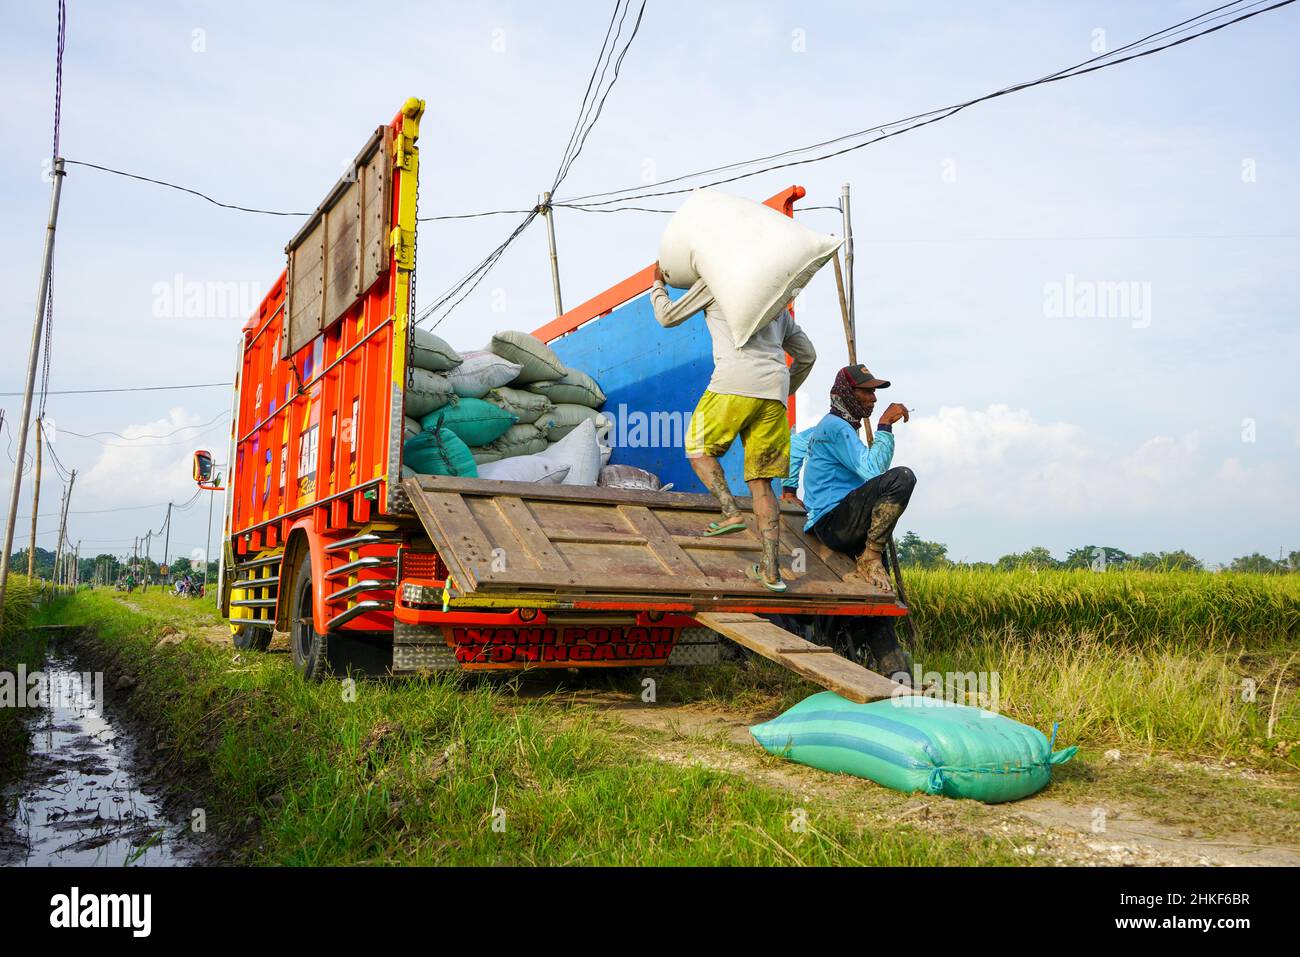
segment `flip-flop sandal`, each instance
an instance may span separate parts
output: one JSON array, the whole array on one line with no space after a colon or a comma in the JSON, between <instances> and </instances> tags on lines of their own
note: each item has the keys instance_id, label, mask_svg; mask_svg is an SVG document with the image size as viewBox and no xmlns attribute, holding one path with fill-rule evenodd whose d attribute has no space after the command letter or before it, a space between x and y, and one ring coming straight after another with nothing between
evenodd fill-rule
<instances>
[{"instance_id":1,"label":"flip-flop sandal","mask_svg":"<svg viewBox=\"0 0 1300 957\"><path fill-rule=\"evenodd\" d=\"M747 527L743 520L737 520L730 522L711 522L702 534L707 537L713 537L730 534L745 530Z\"/></svg>"},{"instance_id":2,"label":"flip-flop sandal","mask_svg":"<svg viewBox=\"0 0 1300 957\"><path fill-rule=\"evenodd\" d=\"M756 562L745 569L745 573L748 578L759 583L772 592L781 593L787 591L787 585L785 581L780 579L775 583L767 581L763 575L760 567Z\"/></svg>"}]
</instances>

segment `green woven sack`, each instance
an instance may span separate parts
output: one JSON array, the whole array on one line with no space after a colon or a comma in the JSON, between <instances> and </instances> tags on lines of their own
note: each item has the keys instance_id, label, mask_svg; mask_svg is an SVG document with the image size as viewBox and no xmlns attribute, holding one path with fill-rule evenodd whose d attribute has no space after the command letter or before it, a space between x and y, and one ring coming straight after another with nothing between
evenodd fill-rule
<instances>
[{"instance_id":1,"label":"green woven sack","mask_svg":"<svg viewBox=\"0 0 1300 957\"><path fill-rule=\"evenodd\" d=\"M428 429L441 417L442 427L449 429L469 446L480 446L489 444L502 436L517 420L516 416L494 404L477 398L457 397L448 406L430 413L422 419L423 429Z\"/></svg>"},{"instance_id":2,"label":"green woven sack","mask_svg":"<svg viewBox=\"0 0 1300 957\"><path fill-rule=\"evenodd\" d=\"M556 404L567 403L583 405L595 409L604 404L606 397L598 383L587 374L579 370L567 369L563 378L553 381L540 381L529 386L530 391L543 395Z\"/></svg>"},{"instance_id":3,"label":"green woven sack","mask_svg":"<svg viewBox=\"0 0 1300 957\"><path fill-rule=\"evenodd\" d=\"M1054 753L1049 739L1038 730L989 711L915 694L858 705L828 691L809 697L771 721L750 728L751 734L767 751L819 769L863 777L903 793L922 792L994 803L1016 800L1037 792L1049 783L1051 766L1068 761L1078 750L1073 746Z\"/></svg>"},{"instance_id":4,"label":"green woven sack","mask_svg":"<svg viewBox=\"0 0 1300 957\"><path fill-rule=\"evenodd\" d=\"M403 463L421 474L444 475L462 477L477 477L477 466L467 445L450 429L440 427L438 422L430 422L424 431L406 441L403 447Z\"/></svg>"}]
</instances>

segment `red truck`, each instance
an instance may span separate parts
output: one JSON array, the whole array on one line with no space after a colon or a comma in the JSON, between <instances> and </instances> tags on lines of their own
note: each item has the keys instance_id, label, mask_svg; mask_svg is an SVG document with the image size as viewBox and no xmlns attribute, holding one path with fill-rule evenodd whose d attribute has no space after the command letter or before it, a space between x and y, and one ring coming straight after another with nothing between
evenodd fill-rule
<instances>
[{"instance_id":1,"label":"red truck","mask_svg":"<svg viewBox=\"0 0 1300 957\"><path fill-rule=\"evenodd\" d=\"M711 369L711 352L702 320L664 331L654 322L648 302L653 263L533 332L568 364L595 377L608 395L613 461L643 466L676 483L674 490L653 492L419 475L402 477L403 419L414 289L419 126L425 103L410 98L395 117L369 137L352 166L286 247L287 266L241 332L236 373L219 601L238 648L265 649L275 630L288 632L295 667L307 678L330 673L331 647L347 637L391 652L392 672L706 664L718 660L719 632L860 700L876 676L760 619L755 615L904 615L904 604L849 577L854 563L802 533L803 509L783 503L782 556L790 589L779 596L746 579L741 569L760 554L754 530L714 539L699 534L717 510L685 464L679 435ZM793 186L767 201L788 215L804 190ZM210 484L212 455L196 452L195 477ZM743 491L734 452L724 463L734 487Z\"/></svg>"}]
</instances>

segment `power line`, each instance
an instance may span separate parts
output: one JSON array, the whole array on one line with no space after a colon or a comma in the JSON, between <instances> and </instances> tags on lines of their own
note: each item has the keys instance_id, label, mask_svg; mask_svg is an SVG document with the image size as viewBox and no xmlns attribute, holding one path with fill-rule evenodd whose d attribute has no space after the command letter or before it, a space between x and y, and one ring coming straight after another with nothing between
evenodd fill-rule
<instances>
[{"instance_id":1,"label":"power line","mask_svg":"<svg viewBox=\"0 0 1300 957\"><path fill-rule=\"evenodd\" d=\"M228 415L231 410L227 409L220 412L206 423L178 427L168 432L161 434L146 434L130 436L108 430L103 430L88 434L76 432L68 429L59 429L62 433L97 441L96 436L105 435L112 436L128 442L168 438L180 432L196 429L206 428L214 424L223 416ZM101 443L114 447L118 447L107 443Z\"/></svg>"},{"instance_id":2,"label":"power line","mask_svg":"<svg viewBox=\"0 0 1300 957\"><path fill-rule=\"evenodd\" d=\"M49 390L47 394L52 395L95 394L169 391L217 387L232 388L232 382L219 382L213 383L190 384L163 386L59 390ZM8 397L22 395L22 392L0 392L0 396Z\"/></svg>"},{"instance_id":3,"label":"power line","mask_svg":"<svg viewBox=\"0 0 1300 957\"><path fill-rule=\"evenodd\" d=\"M1244 7L1237 3L1225 4L1123 46L1035 80L1018 83L972 99L851 133L815 144L679 176L654 184L661 186L809 152L872 134L879 134L872 139L816 156L792 160L709 182L701 186L618 195L642 188L634 187L562 199L565 206L591 208L640 199L679 194L716 186L780 169L822 161L878 143L883 140L948 118L970 106L1037 86L1079 76L1155 54L1292 3L1295 0L1281 0L1261 9L1252 9L1267 0L1256 0ZM1239 12L1244 11L1234 18L1175 40L1115 59L1116 54L1139 47L1156 37L1172 37ZM579 202L603 197L617 197L591 203ZM1235 9L1228 13L1210 16L1231 7Z\"/></svg>"},{"instance_id":4,"label":"power line","mask_svg":"<svg viewBox=\"0 0 1300 957\"><path fill-rule=\"evenodd\" d=\"M623 0L616 0L614 12L580 107L578 119L561 159L552 188L557 188L580 153L588 135L601 113L605 101L617 80L623 60L640 27L645 6L643 1L633 27L614 64L614 73L603 94L599 94L630 5ZM505 239L474 266L457 282L415 317L412 324L419 325L440 309L447 307L430 328L436 328L472 293L500 259L506 250L543 211L539 206L525 212L525 217ZM589 120L584 121L598 95L599 102ZM616 32L612 27L617 17L619 25ZM592 94L593 84L597 94Z\"/></svg>"},{"instance_id":5,"label":"power line","mask_svg":"<svg viewBox=\"0 0 1300 957\"><path fill-rule=\"evenodd\" d=\"M124 171L89 162L66 159L65 163L94 169L120 176L173 189L196 196L218 207L257 214L286 217L298 217L312 215L307 212L297 212L277 211L221 202L198 190L166 181Z\"/></svg>"}]
</instances>

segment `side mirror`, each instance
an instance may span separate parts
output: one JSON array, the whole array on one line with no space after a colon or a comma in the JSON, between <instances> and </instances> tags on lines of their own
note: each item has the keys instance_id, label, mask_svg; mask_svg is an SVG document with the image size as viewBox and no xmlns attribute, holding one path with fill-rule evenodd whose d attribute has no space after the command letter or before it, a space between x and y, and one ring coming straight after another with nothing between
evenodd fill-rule
<instances>
[{"instance_id":1,"label":"side mirror","mask_svg":"<svg viewBox=\"0 0 1300 957\"><path fill-rule=\"evenodd\" d=\"M202 486L211 482L214 464L211 452L204 450L193 452L193 477L196 483Z\"/></svg>"}]
</instances>

